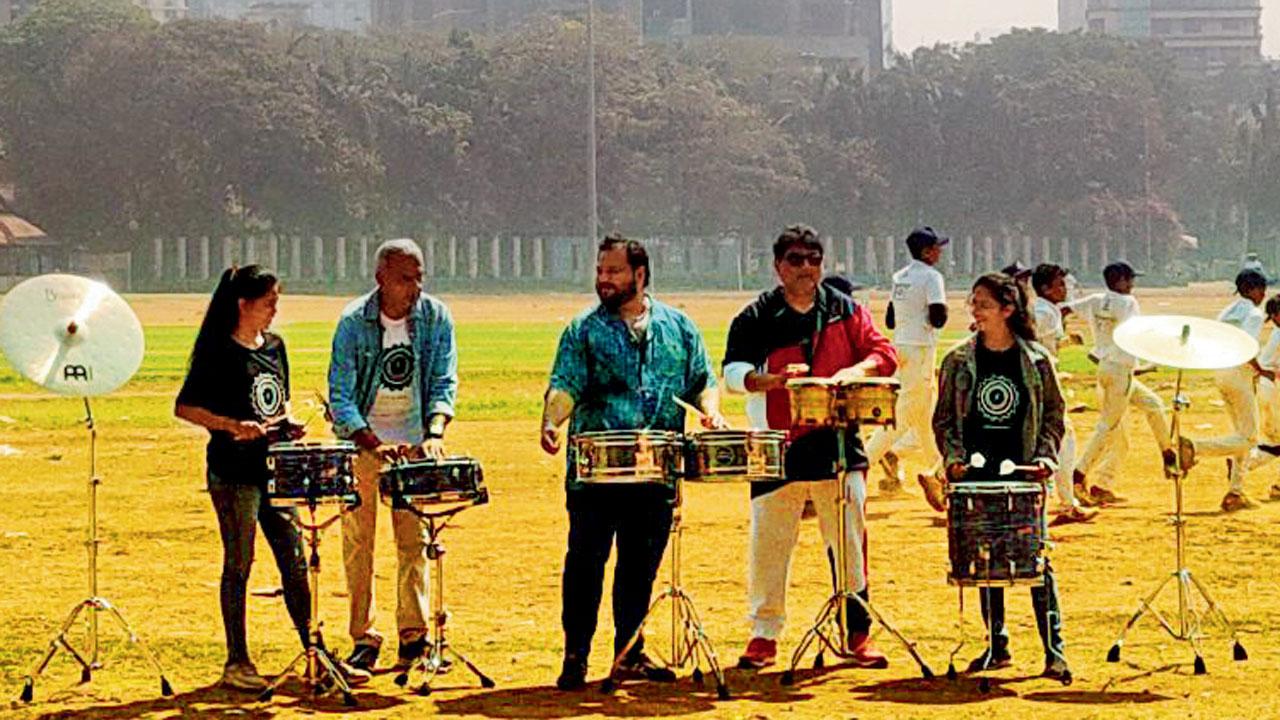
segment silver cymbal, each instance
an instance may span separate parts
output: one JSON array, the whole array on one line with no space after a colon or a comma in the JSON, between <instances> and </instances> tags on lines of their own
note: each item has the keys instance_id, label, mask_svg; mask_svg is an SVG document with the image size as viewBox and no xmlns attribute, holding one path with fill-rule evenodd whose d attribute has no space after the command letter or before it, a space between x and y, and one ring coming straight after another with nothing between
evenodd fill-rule
<instances>
[{"instance_id":1,"label":"silver cymbal","mask_svg":"<svg viewBox=\"0 0 1280 720\"><path fill-rule=\"evenodd\" d=\"M144 352L144 334L139 320L127 303L104 283L74 275L52 274L31 278L14 287L0 302L0 349L17 371L32 382L58 394L82 397L102 395L119 388L138 371Z\"/></svg>"},{"instance_id":2,"label":"silver cymbal","mask_svg":"<svg viewBox=\"0 0 1280 720\"><path fill-rule=\"evenodd\" d=\"M1113 340L1119 348L1133 356L1160 365L1175 368L1201 370L1223 369L1241 365L1256 357L1259 351L1259 343L1246 332L1234 326L1215 320L1190 316L1155 315L1133 317L1119 325L1114 331Z\"/></svg>"}]
</instances>

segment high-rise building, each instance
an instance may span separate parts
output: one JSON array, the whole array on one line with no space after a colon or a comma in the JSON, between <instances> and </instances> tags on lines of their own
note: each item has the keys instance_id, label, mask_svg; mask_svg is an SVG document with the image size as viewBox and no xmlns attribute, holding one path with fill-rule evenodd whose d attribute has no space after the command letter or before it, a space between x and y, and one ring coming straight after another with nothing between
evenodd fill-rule
<instances>
[{"instance_id":1,"label":"high-rise building","mask_svg":"<svg viewBox=\"0 0 1280 720\"><path fill-rule=\"evenodd\" d=\"M1251 65L1261 63L1261 0L1088 0L1086 20L1090 31L1135 38L1147 38L1159 41L1177 58L1180 67L1191 70L1214 70L1230 65Z\"/></svg>"},{"instance_id":2,"label":"high-rise building","mask_svg":"<svg viewBox=\"0 0 1280 720\"><path fill-rule=\"evenodd\" d=\"M1058 0L1058 31L1066 33L1085 29L1087 25L1087 12L1088 0Z\"/></svg>"},{"instance_id":3,"label":"high-rise building","mask_svg":"<svg viewBox=\"0 0 1280 720\"><path fill-rule=\"evenodd\" d=\"M310 25L319 27L357 32L367 29L371 16L371 0L188 0L191 17L202 18L242 19L281 27Z\"/></svg>"},{"instance_id":4,"label":"high-rise building","mask_svg":"<svg viewBox=\"0 0 1280 720\"><path fill-rule=\"evenodd\" d=\"M642 0L643 31L647 38L666 39L706 36L727 36L761 38L786 51L808 56L858 59L872 69L882 69L891 48L891 0Z\"/></svg>"}]
</instances>

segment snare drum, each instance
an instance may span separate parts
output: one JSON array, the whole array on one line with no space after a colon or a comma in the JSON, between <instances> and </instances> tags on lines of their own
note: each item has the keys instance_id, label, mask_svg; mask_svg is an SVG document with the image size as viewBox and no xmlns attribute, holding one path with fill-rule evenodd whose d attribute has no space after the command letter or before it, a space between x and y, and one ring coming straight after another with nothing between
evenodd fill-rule
<instances>
[{"instance_id":1,"label":"snare drum","mask_svg":"<svg viewBox=\"0 0 1280 720\"><path fill-rule=\"evenodd\" d=\"M789 395L793 427L820 427L838 424L836 404L836 383L829 378L806 377L789 379L786 384Z\"/></svg>"},{"instance_id":2,"label":"snare drum","mask_svg":"<svg viewBox=\"0 0 1280 720\"><path fill-rule=\"evenodd\" d=\"M899 379L891 377L865 377L854 380L842 381L836 385L834 403L837 415L842 422L850 424L879 425L896 425L895 406L900 387Z\"/></svg>"},{"instance_id":3,"label":"snare drum","mask_svg":"<svg viewBox=\"0 0 1280 720\"><path fill-rule=\"evenodd\" d=\"M471 457L452 457L442 460L429 459L391 463L384 466L379 477L379 487L382 500L397 509L444 506L462 507L487 504L489 497L480 463Z\"/></svg>"},{"instance_id":4,"label":"snare drum","mask_svg":"<svg viewBox=\"0 0 1280 720\"><path fill-rule=\"evenodd\" d=\"M353 468L353 460L358 451L352 442L339 441L335 442L286 442L269 445L267 453L267 465L272 475L268 480L266 494L271 505L277 507L291 507L325 505L358 505L359 499Z\"/></svg>"},{"instance_id":5,"label":"snare drum","mask_svg":"<svg viewBox=\"0 0 1280 720\"><path fill-rule=\"evenodd\" d=\"M673 486L683 473L683 443L679 433L664 431L634 430L621 431L587 432L574 435L570 440L574 452L577 480L587 484L660 484Z\"/></svg>"},{"instance_id":6,"label":"snare drum","mask_svg":"<svg viewBox=\"0 0 1280 720\"><path fill-rule=\"evenodd\" d=\"M782 431L760 430L715 430L700 433L688 439L685 466L687 479L698 482L779 481L784 479L784 453L786 433Z\"/></svg>"},{"instance_id":7,"label":"snare drum","mask_svg":"<svg viewBox=\"0 0 1280 720\"><path fill-rule=\"evenodd\" d=\"M988 482L952 483L948 488L948 538L950 561L949 584L965 587L1036 585L1043 583L1044 565L1044 488L1036 482Z\"/></svg>"}]
</instances>

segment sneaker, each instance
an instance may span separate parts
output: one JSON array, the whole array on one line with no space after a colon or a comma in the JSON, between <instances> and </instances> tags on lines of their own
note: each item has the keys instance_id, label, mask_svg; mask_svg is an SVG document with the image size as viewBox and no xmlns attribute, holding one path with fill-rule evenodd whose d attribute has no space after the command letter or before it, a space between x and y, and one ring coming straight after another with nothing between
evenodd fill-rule
<instances>
[{"instance_id":1,"label":"sneaker","mask_svg":"<svg viewBox=\"0 0 1280 720\"><path fill-rule=\"evenodd\" d=\"M986 670L995 670L1010 667L1012 663L1011 655L1006 651L998 651L992 655L989 649L984 651L977 657L971 661L967 669L967 673L977 673Z\"/></svg>"},{"instance_id":2,"label":"sneaker","mask_svg":"<svg viewBox=\"0 0 1280 720\"><path fill-rule=\"evenodd\" d=\"M1180 462L1184 473L1189 471L1198 463L1194 443L1190 438L1181 437L1179 447Z\"/></svg>"},{"instance_id":3,"label":"sneaker","mask_svg":"<svg viewBox=\"0 0 1280 720\"><path fill-rule=\"evenodd\" d=\"M409 669L417 659L421 657L426 651L427 643L426 638L423 637L416 640L406 642L401 640L399 646L397 660L393 668L395 672L403 672Z\"/></svg>"},{"instance_id":4,"label":"sneaker","mask_svg":"<svg viewBox=\"0 0 1280 720\"><path fill-rule=\"evenodd\" d=\"M1096 509L1073 506L1056 514L1054 518L1049 524L1050 528L1068 524L1092 522L1100 512Z\"/></svg>"},{"instance_id":5,"label":"sneaker","mask_svg":"<svg viewBox=\"0 0 1280 720\"><path fill-rule=\"evenodd\" d=\"M587 664L585 660L574 656L568 656L563 659L562 670L556 681L556 687L561 691L566 692L579 691L585 688L586 682Z\"/></svg>"},{"instance_id":6,"label":"sneaker","mask_svg":"<svg viewBox=\"0 0 1280 720\"><path fill-rule=\"evenodd\" d=\"M335 660L335 667L349 686L354 687L362 686L370 682L372 678L372 674L370 671L354 666L347 662L339 660Z\"/></svg>"},{"instance_id":7,"label":"sneaker","mask_svg":"<svg viewBox=\"0 0 1280 720\"><path fill-rule=\"evenodd\" d=\"M777 657L777 645L776 640L756 637L750 640L744 652L739 658L738 665L739 669L760 669L774 665Z\"/></svg>"},{"instance_id":8,"label":"sneaker","mask_svg":"<svg viewBox=\"0 0 1280 720\"><path fill-rule=\"evenodd\" d=\"M377 660L380 652L380 646L368 643L357 643L348 657L345 662L352 667L366 671L371 671L375 669Z\"/></svg>"},{"instance_id":9,"label":"sneaker","mask_svg":"<svg viewBox=\"0 0 1280 720\"><path fill-rule=\"evenodd\" d=\"M867 633L851 633L848 639L851 661L856 667L871 669L883 669L889 666L888 658L875 646Z\"/></svg>"},{"instance_id":10,"label":"sneaker","mask_svg":"<svg viewBox=\"0 0 1280 720\"><path fill-rule=\"evenodd\" d=\"M268 681L260 675L253 663L249 662L236 662L225 665L220 681L220 686L234 690L248 692L261 692L267 689L269 685Z\"/></svg>"},{"instance_id":11,"label":"sneaker","mask_svg":"<svg viewBox=\"0 0 1280 720\"><path fill-rule=\"evenodd\" d=\"M1280 444L1260 444L1257 445L1257 449L1272 456L1280 456Z\"/></svg>"},{"instance_id":12,"label":"sneaker","mask_svg":"<svg viewBox=\"0 0 1280 720\"><path fill-rule=\"evenodd\" d=\"M903 472L900 464L900 460L896 453L889 451L880 459L880 465L885 473L885 477L881 478L878 484L880 491L887 493L893 493L900 492L903 488Z\"/></svg>"},{"instance_id":13,"label":"sneaker","mask_svg":"<svg viewBox=\"0 0 1280 720\"><path fill-rule=\"evenodd\" d=\"M937 512L946 512L946 500L945 481L941 476L931 473L926 474L919 474L917 478L919 484L923 489L925 498L929 505Z\"/></svg>"},{"instance_id":14,"label":"sneaker","mask_svg":"<svg viewBox=\"0 0 1280 720\"><path fill-rule=\"evenodd\" d=\"M1107 489L1096 485L1089 488L1088 493L1090 498L1093 502L1095 507L1102 506L1112 505L1125 502L1125 498L1117 495Z\"/></svg>"},{"instance_id":15,"label":"sneaker","mask_svg":"<svg viewBox=\"0 0 1280 720\"><path fill-rule=\"evenodd\" d=\"M1273 501L1280 501L1280 484L1273 484L1269 490L1269 499Z\"/></svg>"},{"instance_id":16,"label":"sneaker","mask_svg":"<svg viewBox=\"0 0 1280 720\"><path fill-rule=\"evenodd\" d=\"M1091 498L1085 474L1078 470L1074 470L1072 479L1075 499L1078 504L1083 507L1093 507L1096 505Z\"/></svg>"},{"instance_id":17,"label":"sneaker","mask_svg":"<svg viewBox=\"0 0 1280 720\"><path fill-rule=\"evenodd\" d=\"M1072 680L1072 673L1065 659L1058 657L1054 657L1051 659L1046 660L1045 666L1041 676L1045 678L1056 680L1060 682L1069 684Z\"/></svg>"},{"instance_id":18,"label":"sneaker","mask_svg":"<svg viewBox=\"0 0 1280 720\"><path fill-rule=\"evenodd\" d=\"M1162 459L1163 471L1166 477L1171 479L1177 476L1179 469L1177 456L1172 448L1162 450Z\"/></svg>"},{"instance_id":19,"label":"sneaker","mask_svg":"<svg viewBox=\"0 0 1280 720\"><path fill-rule=\"evenodd\" d=\"M1254 508L1256 505L1245 493L1231 491L1227 493L1222 500L1220 506L1223 511L1229 513L1241 510Z\"/></svg>"},{"instance_id":20,"label":"sneaker","mask_svg":"<svg viewBox=\"0 0 1280 720\"><path fill-rule=\"evenodd\" d=\"M626 680L644 680L667 683L676 681L676 676L673 670L658 664L642 652L625 659L618 667L614 675L615 679Z\"/></svg>"}]
</instances>

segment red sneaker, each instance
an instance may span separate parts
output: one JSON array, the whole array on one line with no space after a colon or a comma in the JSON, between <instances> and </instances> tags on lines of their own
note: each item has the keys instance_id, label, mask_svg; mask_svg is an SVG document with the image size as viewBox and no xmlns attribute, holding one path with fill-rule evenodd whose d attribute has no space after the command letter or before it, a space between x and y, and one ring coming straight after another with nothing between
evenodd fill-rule
<instances>
[{"instance_id":1,"label":"red sneaker","mask_svg":"<svg viewBox=\"0 0 1280 720\"><path fill-rule=\"evenodd\" d=\"M738 665L739 669L761 669L775 664L777 656L777 641L759 637L755 637L750 640L746 649L739 659Z\"/></svg>"},{"instance_id":2,"label":"red sneaker","mask_svg":"<svg viewBox=\"0 0 1280 720\"><path fill-rule=\"evenodd\" d=\"M876 669L883 669L889 666L888 658L873 644L868 633L852 633L849 638L850 659L854 665L861 668Z\"/></svg>"}]
</instances>

